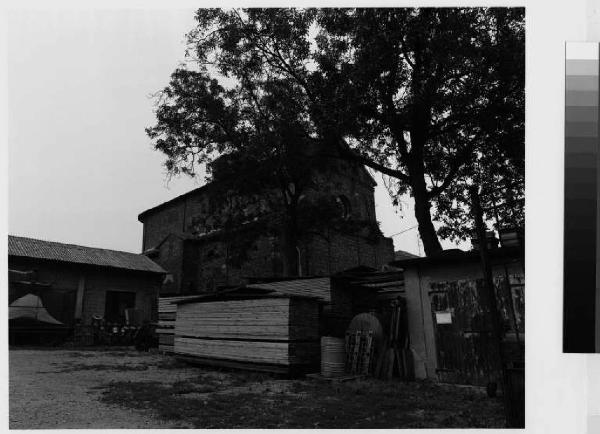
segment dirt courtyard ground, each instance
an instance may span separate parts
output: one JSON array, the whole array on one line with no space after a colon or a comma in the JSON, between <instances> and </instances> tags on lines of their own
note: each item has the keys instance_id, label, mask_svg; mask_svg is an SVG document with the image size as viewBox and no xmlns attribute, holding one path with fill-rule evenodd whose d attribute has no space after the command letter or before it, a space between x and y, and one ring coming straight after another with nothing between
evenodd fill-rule
<instances>
[{"instance_id":1,"label":"dirt courtyard ground","mask_svg":"<svg viewBox=\"0 0 600 434\"><path fill-rule=\"evenodd\" d=\"M215 370L188 365L155 353L141 353L129 349L79 350L57 349L25 349L11 348L9 357L10 381L9 411L10 429L61 428L368 428L503 427L502 403L476 390L417 382L410 383L364 380L333 384L315 380L299 379L292 380L266 374Z\"/></svg>"}]
</instances>

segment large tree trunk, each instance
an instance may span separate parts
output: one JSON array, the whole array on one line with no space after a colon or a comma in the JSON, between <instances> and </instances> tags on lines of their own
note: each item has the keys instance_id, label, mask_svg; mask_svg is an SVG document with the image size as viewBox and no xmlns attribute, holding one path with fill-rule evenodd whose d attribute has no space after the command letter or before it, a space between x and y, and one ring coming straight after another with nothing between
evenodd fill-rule
<instances>
[{"instance_id":1,"label":"large tree trunk","mask_svg":"<svg viewBox=\"0 0 600 434\"><path fill-rule=\"evenodd\" d=\"M426 186L423 177L412 182L412 189L415 202L415 214L418 224L418 229L424 248L426 256L430 256L441 251L442 247L440 243L431 218L431 204L428 199Z\"/></svg>"},{"instance_id":2,"label":"large tree trunk","mask_svg":"<svg viewBox=\"0 0 600 434\"><path fill-rule=\"evenodd\" d=\"M407 166L409 173L410 182L415 203L415 216L417 220L419 233L423 244L426 256L431 256L441 251L442 247L440 243L432 221L431 212L431 205L425 180L425 169L423 157L423 150L425 143L426 131L428 127L429 119L429 114L427 109L419 105L414 109L413 116L413 127L410 132L412 145L410 154L407 159Z\"/></svg>"}]
</instances>

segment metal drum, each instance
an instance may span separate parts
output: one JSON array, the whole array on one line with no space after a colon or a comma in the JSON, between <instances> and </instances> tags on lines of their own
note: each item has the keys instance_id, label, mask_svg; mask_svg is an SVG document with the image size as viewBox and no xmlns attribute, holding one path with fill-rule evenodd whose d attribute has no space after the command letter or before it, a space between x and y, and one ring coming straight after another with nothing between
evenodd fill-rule
<instances>
[{"instance_id":1,"label":"metal drum","mask_svg":"<svg viewBox=\"0 0 600 434\"><path fill-rule=\"evenodd\" d=\"M324 377L335 377L344 375L345 371L345 363L346 359L345 348L345 339L340 338L325 336L321 338L321 375Z\"/></svg>"}]
</instances>

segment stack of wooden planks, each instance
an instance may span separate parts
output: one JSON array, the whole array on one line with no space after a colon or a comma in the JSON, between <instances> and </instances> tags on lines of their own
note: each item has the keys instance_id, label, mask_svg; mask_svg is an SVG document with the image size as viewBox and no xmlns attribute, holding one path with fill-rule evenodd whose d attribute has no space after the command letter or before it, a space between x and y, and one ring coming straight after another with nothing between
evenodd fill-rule
<instances>
[{"instance_id":1,"label":"stack of wooden planks","mask_svg":"<svg viewBox=\"0 0 600 434\"><path fill-rule=\"evenodd\" d=\"M179 296L175 297L159 297L158 302L158 325L156 329L159 342L159 351L166 353L173 353L174 337L174 332L177 308L177 302L183 300L192 298L195 296Z\"/></svg>"},{"instance_id":2,"label":"stack of wooden planks","mask_svg":"<svg viewBox=\"0 0 600 434\"><path fill-rule=\"evenodd\" d=\"M176 314L174 348L175 354L204 364L286 373L305 372L318 367L319 359L318 309L319 303L318 299L285 295L268 295L246 299L196 300L178 304Z\"/></svg>"},{"instance_id":3,"label":"stack of wooden planks","mask_svg":"<svg viewBox=\"0 0 600 434\"><path fill-rule=\"evenodd\" d=\"M281 294L315 297L320 299L325 302L330 303L331 301L331 281L330 277L319 277L315 278L301 278L290 280L270 282L249 284L245 287L256 289L271 290Z\"/></svg>"}]
</instances>

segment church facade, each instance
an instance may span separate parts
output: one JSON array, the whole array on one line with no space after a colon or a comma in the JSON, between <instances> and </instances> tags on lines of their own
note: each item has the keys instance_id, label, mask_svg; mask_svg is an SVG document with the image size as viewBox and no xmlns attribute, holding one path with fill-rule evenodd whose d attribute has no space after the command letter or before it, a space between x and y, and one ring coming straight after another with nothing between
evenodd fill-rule
<instances>
[{"instance_id":1,"label":"church facade","mask_svg":"<svg viewBox=\"0 0 600 434\"><path fill-rule=\"evenodd\" d=\"M282 211L273 207L278 192L259 191L251 195L228 195L222 193L215 181L142 212L137 218L143 225L143 252L168 272L161 293L165 295L188 294L210 292L223 287L241 285L255 280L304 276L326 276L361 265L379 269L394 259L393 240L384 236L379 229L375 213L374 190L376 183L364 167L344 160L336 160L316 174L314 181L302 196L300 204L310 202L313 206L303 231L294 243L296 267L291 275L285 265L286 236L284 232ZM322 205L334 211L330 224L323 222L323 215L330 215L318 208ZM233 209L243 217L232 227L228 218ZM311 224L310 215L314 215L315 223Z\"/></svg>"}]
</instances>

